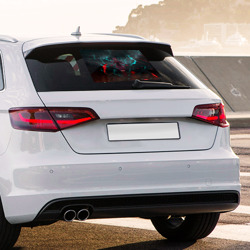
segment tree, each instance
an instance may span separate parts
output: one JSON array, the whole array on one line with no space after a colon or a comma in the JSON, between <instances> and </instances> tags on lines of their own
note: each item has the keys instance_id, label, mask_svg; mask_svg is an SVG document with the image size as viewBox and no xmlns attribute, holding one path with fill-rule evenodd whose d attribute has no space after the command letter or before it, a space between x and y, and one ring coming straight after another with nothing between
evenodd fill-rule
<instances>
[{"instance_id":1,"label":"tree","mask_svg":"<svg viewBox=\"0 0 250 250\"><path fill-rule=\"evenodd\" d=\"M140 35L148 38L153 37L157 37L162 40L166 40L167 36L171 36L171 39L178 41L193 39L201 39L203 34L204 24L215 23L250 23L250 17L249 13L250 4L250 0L191 0L164 0L156 4L144 7L140 5L135 9L132 10L129 16L127 24L124 26L117 26L114 32L117 33L128 33Z\"/></svg>"}]
</instances>

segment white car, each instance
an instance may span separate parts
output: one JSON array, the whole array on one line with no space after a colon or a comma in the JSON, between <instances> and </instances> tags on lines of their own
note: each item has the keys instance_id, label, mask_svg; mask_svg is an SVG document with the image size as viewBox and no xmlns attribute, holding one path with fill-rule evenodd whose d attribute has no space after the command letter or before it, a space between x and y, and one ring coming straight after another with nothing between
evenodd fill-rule
<instances>
[{"instance_id":1,"label":"white car","mask_svg":"<svg viewBox=\"0 0 250 250\"><path fill-rule=\"evenodd\" d=\"M205 238L215 227L221 212L233 211L239 204L240 189L239 174L239 160L230 147L230 139L229 128L221 99L174 59L170 45L148 41L139 37L129 35L101 34L84 35L74 34L68 37L22 40L0 35L0 82L1 92L0 105L1 109L0 178L1 205L0 212L0 249L9 248L15 244L21 227L45 225L61 220L67 221L114 217L139 217L151 219L157 231L170 240L187 240Z\"/></svg>"}]
</instances>

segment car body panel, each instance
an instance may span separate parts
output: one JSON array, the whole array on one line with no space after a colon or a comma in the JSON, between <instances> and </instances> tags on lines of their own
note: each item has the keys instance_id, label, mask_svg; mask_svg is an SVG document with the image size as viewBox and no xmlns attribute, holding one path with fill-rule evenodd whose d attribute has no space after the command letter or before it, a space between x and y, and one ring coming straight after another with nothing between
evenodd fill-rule
<instances>
[{"instance_id":1,"label":"car body panel","mask_svg":"<svg viewBox=\"0 0 250 250\"><path fill-rule=\"evenodd\" d=\"M149 153L133 154L113 154L111 160L109 154L93 155L82 155L74 153L59 132L53 133L42 133L17 131L13 132L8 151L1 159L9 163L8 171L1 169L2 183L2 198L7 219L12 223L25 223L33 220L41 208L49 201L61 198L112 195L161 193L176 193L235 190L240 191L239 176L239 161L228 146L228 129L219 128L216 142L212 149L203 151ZM18 209L13 205L20 201ZM7 181L11 178L12 182ZM12 156L15 151L15 157ZM12 161L8 160L12 157Z\"/></svg>"},{"instance_id":2,"label":"car body panel","mask_svg":"<svg viewBox=\"0 0 250 250\"><path fill-rule=\"evenodd\" d=\"M195 89L193 90L143 90L139 91L135 90L127 91L105 91L105 93L94 91L68 92L66 96L64 92L39 92L39 96L47 107L87 107L93 109L101 119L77 126L62 131L64 136L74 151L78 153L89 154L114 153L158 152L167 151L200 150L210 149L214 142L215 136L217 131L217 127L196 120L190 119L195 106L200 103L210 103L212 97L214 102L220 102L211 92L211 97L208 97L205 91L201 89ZM172 139L146 140L120 141L112 142L108 140L107 124L126 124L155 123L178 123L180 138ZM200 136L194 136L195 134Z\"/></svg>"},{"instance_id":3,"label":"car body panel","mask_svg":"<svg viewBox=\"0 0 250 250\"><path fill-rule=\"evenodd\" d=\"M121 195L136 195L168 193L172 194L194 192L240 192L239 169L239 160L230 147L229 127L223 128L192 119L192 113L195 105L215 103L220 103L221 99L202 84L199 89L178 90L133 90L119 92L115 91L75 92L43 92L37 93L25 61L25 56L35 48L47 45L86 42L90 43L129 42L148 43L146 41L132 37L101 36L95 35L78 40L74 37L45 39L23 40L13 43L0 41L0 48L3 65L4 81L4 90L0 92L0 116L1 120L0 139L0 192L5 216L10 223L14 224L31 223L47 204L58 199L74 199L80 197L101 197ZM88 107L93 109L101 119L57 132L41 132L17 130L12 128L8 112L10 108L31 107L62 107L66 105L70 107ZM88 135L91 129L81 130L96 125L106 131L107 135L106 125L110 123L139 122L177 122L180 128L180 137L186 141L177 140L151 141L116 142L111 144L106 138L101 138L97 131L94 136ZM87 137L91 144L82 143ZM199 141L198 135L202 136L202 143L198 145Z\"/></svg>"}]
</instances>

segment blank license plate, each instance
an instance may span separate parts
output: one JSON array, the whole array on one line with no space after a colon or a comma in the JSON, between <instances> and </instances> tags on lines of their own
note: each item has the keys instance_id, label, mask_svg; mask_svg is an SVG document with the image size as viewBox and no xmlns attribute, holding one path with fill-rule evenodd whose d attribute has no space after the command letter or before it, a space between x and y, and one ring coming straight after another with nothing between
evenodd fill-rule
<instances>
[{"instance_id":1,"label":"blank license plate","mask_svg":"<svg viewBox=\"0 0 250 250\"><path fill-rule=\"evenodd\" d=\"M108 133L108 137L110 141L136 140L148 140L171 139L178 139L180 138L178 124L176 123L135 123L133 124L109 124L107 125Z\"/></svg>"}]
</instances>

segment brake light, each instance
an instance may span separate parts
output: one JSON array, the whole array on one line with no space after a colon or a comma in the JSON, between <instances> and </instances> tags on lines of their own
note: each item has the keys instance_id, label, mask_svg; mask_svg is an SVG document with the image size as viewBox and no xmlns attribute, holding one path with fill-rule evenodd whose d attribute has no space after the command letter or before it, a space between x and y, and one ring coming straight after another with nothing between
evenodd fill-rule
<instances>
[{"instance_id":1,"label":"brake light","mask_svg":"<svg viewBox=\"0 0 250 250\"><path fill-rule=\"evenodd\" d=\"M84 123L98 119L99 119L99 117L92 109L88 108L48 108L49 111L52 116L61 130L67 128L83 123Z\"/></svg>"},{"instance_id":2,"label":"brake light","mask_svg":"<svg viewBox=\"0 0 250 250\"><path fill-rule=\"evenodd\" d=\"M41 131L54 132L74 126L83 123L99 119L98 115L90 108L63 108L59 107L57 108L51 107L53 108L11 108L9 111L11 123L13 128L22 130L37 131Z\"/></svg>"},{"instance_id":3,"label":"brake light","mask_svg":"<svg viewBox=\"0 0 250 250\"><path fill-rule=\"evenodd\" d=\"M224 105L221 103L217 103L219 104L211 104L199 105L195 107L193 112L192 117L199 120L204 121L211 124L222 127L228 127L229 125L226 119L225 111L224 109Z\"/></svg>"}]
</instances>

